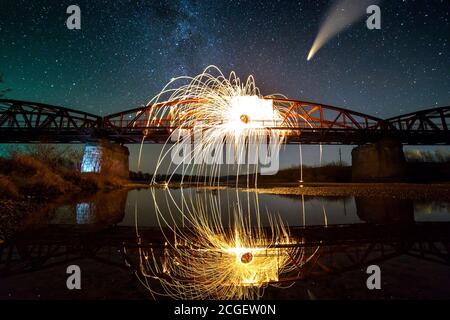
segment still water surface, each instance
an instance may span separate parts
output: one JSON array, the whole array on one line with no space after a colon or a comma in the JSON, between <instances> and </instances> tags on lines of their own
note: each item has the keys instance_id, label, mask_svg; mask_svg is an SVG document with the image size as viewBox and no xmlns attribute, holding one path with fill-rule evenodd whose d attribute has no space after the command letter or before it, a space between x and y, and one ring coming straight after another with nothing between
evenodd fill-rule
<instances>
[{"instance_id":1,"label":"still water surface","mask_svg":"<svg viewBox=\"0 0 450 320\"><path fill-rule=\"evenodd\" d=\"M250 201L250 211L254 213L256 199L259 204L259 211L263 219L263 224L267 224L267 214L278 215L289 226L303 226L324 225L324 211L328 225L365 223L366 222L375 223L439 221L450 221L450 203L446 202L408 200L391 198L320 197L275 195L276 194L257 194L231 189L218 190L190 189L184 189L183 193L186 199L185 205L192 207L203 201L208 206L213 201L220 204L220 212L225 216L229 215L238 198L245 211ZM162 215L169 215L169 211L176 216L178 211L173 203L181 204L181 189L170 190L158 189L142 189L109 193L102 193L85 201L63 205L53 209L47 221L39 221L39 223L60 224L71 224L110 223L125 226L133 226L137 224L141 227L158 227L158 222L155 212L155 198Z\"/></svg>"},{"instance_id":2,"label":"still water surface","mask_svg":"<svg viewBox=\"0 0 450 320\"><path fill-rule=\"evenodd\" d=\"M259 210L263 226L268 226L268 215L276 215L297 234L313 244L311 250L315 251L318 242L321 248L311 263L301 271L301 279L288 289L269 288L264 294L264 299L310 299L314 296L319 299L366 298L371 299L412 298L450 298L450 203L443 201L423 201L388 198L322 197L248 193L244 190L226 189L187 189L142 189L103 192L75 201L48 204L43 208L26 216L23 222L13 224L13 230L1 231L7 236L0 245L0 299L31 298L104 299L147 299L151 297L135 275L138 267L133 270L125 263L124 248L128 250L130 261L140 261L134 248L142 241L157 243L160 236L156 207L168 223L163 226L180 225L184 221L177 209L190 210L201 208L206 213L219 212L224 225L232 225L232 215L238 208L245 214L250 212L251 221L256 221L254 213ZM83 290L78 293L66 289L66 267L71 264L79 265L84 275ZM365 286L367 275L364 268L372 264L380 264L383 274L383 290L369 291ZM151 282L150 288L158 288L158 282Z\"/></svg>"}]
</instances>

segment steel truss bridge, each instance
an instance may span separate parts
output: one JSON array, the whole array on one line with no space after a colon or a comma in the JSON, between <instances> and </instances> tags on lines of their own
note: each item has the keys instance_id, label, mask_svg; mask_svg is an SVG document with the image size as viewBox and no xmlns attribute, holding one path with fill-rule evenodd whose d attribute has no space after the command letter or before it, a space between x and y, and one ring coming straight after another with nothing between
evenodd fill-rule
<instances>
[{"instance_id":1,"label":"steel truss bridge","mask_svg":"<svg viewBox=\"0 0 450 320\"><path fill-rule=\"evenodd\" d=\"M165 143L174 129L179 127L183 120L173 116L171 112L159 112L163 109L172 110L186 104L194 105L206 102L197 100L181 100L144 106L108 115L103 117L89 113L67 108L39 103L7 99L0 99L0 143L80 143L93 142L104 139L123 144L150 143ZM322 104L286 99L271 98L277 110L282 110L282 119L264 128L268 130L288 131L285 142L290 143L317 144L363 144L378 141L382 139L394 139L404 144L417 145L450 145L450 106L423 110L387 119L383 119L346 109Z\"/></svg>"}]
</instances>

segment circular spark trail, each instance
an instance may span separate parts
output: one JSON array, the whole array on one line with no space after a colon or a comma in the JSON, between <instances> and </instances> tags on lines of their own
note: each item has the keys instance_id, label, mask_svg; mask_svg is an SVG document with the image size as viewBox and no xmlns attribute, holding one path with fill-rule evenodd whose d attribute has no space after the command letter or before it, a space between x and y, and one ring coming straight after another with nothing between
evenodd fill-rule
<instances>
[{"instance_id":1,"label":"circular spark trail","mask_svg":"<svg viewBox=\"0 0 450 320\"><path fill-rule=\"evenodd\" d=\"M269 215L269 228L250 226L244 206L240 204L233 212L233 225L229 228L214 219L223 213L220 209L214 210L210 207L195 206L198 221L193 221L193 227L188 230L179 230L176 234L176 241L168 239L165 247L160 251L140 249L139 254L141 258L141 271L148 290L157 295L168 295L173 298L180 299L255 299L261 297L268 286L281 286L286 285L284 279L295 279L300 277L302 273L302 267L310 261L317 253L320 248L305 248L295 245L304 243L302 239L292 237L280 219L276 220ZM157 279L165 291L157 292L148 280ZM288 285L294 280L287 280Z\"/></svg>"},{"instance_id":2,"label":"circular spark trail","mask_svg":"<svg viewBox=\"0 0 450 320\"><path fill-rule=\"evenodd\" d=\"M165 246L159 249L139 247L138 254L140 258L138 276L152 294L165 295L179 299L258 299L268 285L280 286L286 276L293 280L301 274L302 268L317 253L318 248L304 249L302 238L292 236L280 217L267 212L267 225L263 224L257 195L239 192L238 179L243 173L246 177L246 186L250 187L250 177L253 172L257 176L259 164L266 163L269 156L276 156L283 141L299 120L291 115L289 102L275 104L273 100L276 96L262 96L251 75L242 83L233 71L229 77L225 77L218 68L211 66L198 76L174 78L149 104L146 127L171 128L171 133L159 156L152 184L158 187L157 173L165 170L168 179L163 183L164 189L151 188L157 219L165 239ZM215 196L213 192L221 193L221 169L223 165L220 161L221 150L232 151L232 160L237 161L235 193L235 199L230 200L227 193L227 205L222 205L220 196ZM168 187L173 177L181 169L181 187L179 191L181 200L177 200ZM195 160L164 167L182 147L192 146L183 150L182 160ZM238 162L245 157L245 149L256 146L252 153L256 161L253 165ZM204 192L198 193L183 189L186 184L202 185ZM165 193L167 211L163 209L156 195L156 191ZM152 279L158 281L164 292L156 291L150 283ZM257 187L257 178L252 184ZM281 130L272 130L280 127L286 128Z\"/></svg>"}]
</instances>

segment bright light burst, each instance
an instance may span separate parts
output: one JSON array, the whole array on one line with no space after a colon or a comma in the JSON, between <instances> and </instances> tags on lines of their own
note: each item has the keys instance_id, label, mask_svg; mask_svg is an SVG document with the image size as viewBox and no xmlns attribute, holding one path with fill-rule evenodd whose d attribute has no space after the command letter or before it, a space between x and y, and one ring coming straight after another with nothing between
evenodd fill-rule
<instances>
[{"instance_id":1,"label":"bright light burst","mask_svg":"<svg viewBox=\"0 0 450 320\"><path fill-rule=\"evenodd\" d=\"M227 79L215 66L210 66L201 74L193 78L184 76L172 79L160 93L147 104L152 105L154 117L151 121L160 118L169 118L174 120L170 123L176 127L191 128L199 124L220 131L231 132L235 129L252 129L268 127L272 127L283 122L282 111L274 108L270 99L272 96L262 97L256 85L253 77L249 76L243 84L233 71ZM247 121L243 121L242 116L248 116Z\"/></svg>"},{"instance_id":2,"label":"bright light burst","mask_svg":"<svg viewBox=\"0 0 450 320\"><path fill-rule=\"evenodd\" d=\"M287 280L280 279L288 275L294 279L301 273L301 268L317 253L318 248L308 251L300 246L302 239L292 237L280 217L267 213L268 226L263 226L257 195L239 193L238 179L236 179L236 199L227 202L228 211L224 212L220 198L209 193L202 196L191 191L188 195L181 187L181 201L177 201L169 188L164 188L168 210L161 210L153 188L152 193L157 217L167 243L163 249L139 247L141 280L152 294L166 295L181 299L239 299L260 297L268 285L278 286ZM277 151L296 120L291 118L288 104L274 104L275 95L262 97L251 75L242 83L233 71L227 79L216 67L212 66L196 77L181 77L172 79L162 92L150 101L146 126L151 127L170 127L172 132L159 157L152 183L157 184L156 173L168 163L172 149L184 143L190 143L200 132L204 139L187 154L182 154L186 158L195 158L213 154L217 156L227 143L233 147L235 157L242 156L239 150L251 143L275 146L270 152L264 153L265 159L258 159L257 163L264 162ZM215 162L208 166L201 162L187 165L168 166L167 173L170 177L164 184L170 184L171 177L181 168L183 177L203 179L203 187L216 190L220 187L221 164ZM165 292L159 292L148 282L157 278ZM244 167L248 178L252 172L248 165ZM236 178L244 172L238 164ZM255 165L252 173L257 173L259 165ZM247 187L251 183L247 177ZM260 153L254 152L260 158Z\"/></svg>"},{"instance_id":3,"label":"bright light burst","mask_svg":"<svg viewBox=\"0 0 450 320\"><path fill-rule=\"evenodd\" d=\"M302 240L291 236L288 230L281 221L270 221L270 228L251 227L240 207L234 213L234 224L232 228L227 228L217 221L213 222L219 211L213 213L207 218L206 211L195 212L199 215L198 221L192 221L195 228L179 229L176 233L175 239L168 239L164 248L159 250L140 248L139 253L143 282L149 291L156 295L166 295L178 299L256 299L261 297L268 286L282 287L291 285L293 281L301 276L303 266L309 262L317 253L319 248L304 248L296 245L301 244ZM158 292L149 280L157 279L164 288L164 292Z\"/></svg>"},{"instance_id":4,"label":"bright light burst","mask_svg":"<svg viewBox=\"0 0 450 320\"><path fill-rule=\"evenodd\" d=\"M169 157L173 148L184 143L190 143L196 135L201 134L204 139L201 145L184 156L189 159L196 156L214 154L214 150L220 150L227 144L235 150L234 158L243 157L243 146L254 145L270 146L270 150L254 162L266 163L271 151L278 153L280 146L291 128L297 126L299 114L296 118L289 109L290 103L274 103L273 99L285 97L277 94L262 97L253 77L249 76L244 83L232 71L229 77L225 77L217 67L210 66L202 73L195 77L181 77L172 79L161 92L148 103L149 106L146 127L171 127L172 134L160 155L156 171L161 170L161 165L170 162ZM188 176L220 176L220 166L209 166L210 172L206 172L207 168L203 166L189 166L184 170L192 170ZM169 168L173 174L179 168ZM253 172L257 172L258 168L256 165ZM303 120L308 123L307 119Z\"/></svg>"}]
</instances>

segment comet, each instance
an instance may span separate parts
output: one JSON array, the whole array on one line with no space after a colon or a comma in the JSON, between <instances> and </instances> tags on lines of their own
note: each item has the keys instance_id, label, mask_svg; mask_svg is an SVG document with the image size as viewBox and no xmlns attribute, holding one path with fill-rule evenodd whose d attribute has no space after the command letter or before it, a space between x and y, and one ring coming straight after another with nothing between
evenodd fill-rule
<instances>
[{"instance_id":1,"label":"comet","mask_svg":"<svg viewBox=\"0 0 450 320\"><path fill-rule=\"evenodd\" d=\"M341 32L345 30L358 21L366 14L366 10L368 6L376 4L380 1L376 0L337 0L330 8L327 12L307 57L307 61L311 60L318 51L320 49L328 42Z\"/></svg>"}]
</instances>

